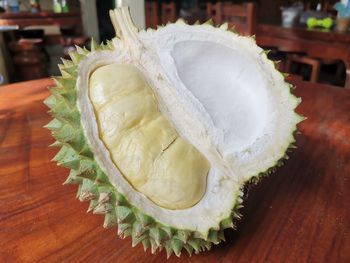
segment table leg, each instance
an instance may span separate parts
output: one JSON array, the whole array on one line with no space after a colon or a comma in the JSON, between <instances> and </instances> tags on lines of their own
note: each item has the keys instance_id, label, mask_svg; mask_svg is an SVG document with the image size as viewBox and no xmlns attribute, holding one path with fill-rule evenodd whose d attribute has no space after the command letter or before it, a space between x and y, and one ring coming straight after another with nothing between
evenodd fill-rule
<instances>
[{"instance_id":1,"label":"table leg","mask_svg":"<svg viewBox=\"0 0 350 263\"><path fill-rule=\"evenodd\" d=\"M346 77L345 82L345 88L350 89L350 61L345 61L346 72L346 76L344 77Z\"/></svg>"},{"instance_id":2,"label":"table leg","mask_svg":"<svg viewBox=\"0 0 350 263\"><path fill-rule=\"evenodd\" d=\"M1 32L0 35L0 71L0 85L5 84L9 82L8 75L5 58L5 42L3 38L3 34Z\"/></svg>"}]
</instances>

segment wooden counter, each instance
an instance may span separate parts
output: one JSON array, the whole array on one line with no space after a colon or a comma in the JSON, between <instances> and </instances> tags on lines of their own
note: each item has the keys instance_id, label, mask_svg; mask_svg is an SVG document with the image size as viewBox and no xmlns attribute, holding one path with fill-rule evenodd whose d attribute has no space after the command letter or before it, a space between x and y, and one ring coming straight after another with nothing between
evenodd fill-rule
<instances>
[{"instance_id":1,"label":"wooden counter","mask_svg":"<svg viewBox=\"0 0 350 263\"><path fill-rule=\"evenodd\" d=\"M81 13L77 11L74 11L66 13L55 13L48 11L45 12L33 13L28 12L10 13L0 13L0 25L17 25L22 28L29 26L56 25L60 27L77 27L80 33L82 29Z\"/></svg>"},{"instance_id":2,"label":"wooden counter","mask_svg":"<svg viewBox=\"0 0 350 263\"><path fill-rule=\"evenodd\" d=\"M278 48L278 50L288 52L301 52L306 54L311 57L324 59L341 60L343 61L346 68L346 73L345 88L350 89L350 32L346 32L342 33L334 31L323 31L315 29L311 30L304 27L293 27L289 28L278 25L259 24L257 29L256 38L257 44L261 46Z\"/></svg>"},{"instance_id":3,"label":"wooden counter","mask_svg":"<svg viewBox=\"0 0 350 263\"><path fill-rule=\"evenodd\" d=\"M76 186L61 186L68 174L68 170L58 167L50 161L58 150L47 146L54 141L47 130L42 127L51 120L42 101L48 95L47 86L52 85L52 80L44 79L0 87L0 262L155 262L233 262L237 263L258 262L314 262L341 263L350 262L350 90L300 82L295 93L304 100L297 110L309 118L299 126L303 134L297 137L298 148L290 154L290 160L273 175L250 189L242 210L243 218L236 231L230 230L225 232L227 241L219 245L213 247L211 251L189 257L184 252L180 259L173 256L167 261L164 251L156 255L143 251L141 244L132 249L130 239L121 240L116 237L116 229L103 229L103 216L87 214L88 203L82 203L75 199Z\"/></svg>"}]
</instances>

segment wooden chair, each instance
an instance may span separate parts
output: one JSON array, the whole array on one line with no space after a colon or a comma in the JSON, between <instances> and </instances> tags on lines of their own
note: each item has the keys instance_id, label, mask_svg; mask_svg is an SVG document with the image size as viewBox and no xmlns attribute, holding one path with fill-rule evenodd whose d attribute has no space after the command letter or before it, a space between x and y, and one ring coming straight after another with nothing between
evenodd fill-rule
<instances>
[{"instance_id":1,"label":"wooden chair","mask_svg":"<svg viewBox=\"0 0 350 263\"><path fill-rule=\"evenodd\" d=\"M218 2L215 4L209 2L208 4L207 2L207 6L206 10L208 19L210 19L211 18L216 25L221 24L223 23L222 18L223 20L222 9L222 3L220 2Z\"/></svg>"},{"instance_id":2,"label":"wooden chair","mask_svg":"<svg viewBox=\"0 0 350 263\"><path fill-rule=\"evenodd\" d=\"M216 4L208 3L207 8L207 15L212 18L215 24L220 24L225 22L229 22L229 26L234 26L239 33L243 35L254 35L256 28L256 3L250 3L236 4L217 2Z\"/></svg>"},{"instance_id":3,"label":"wooden chair","mask_svg":"<svg viewBox=\"0 0 350 263\"><path fill-rule=\"evenodd\" d=\"M177 18L176 13L176 6L174 2L169 2L171 3L162 3L161 6L161 22L162 24L166 24L169 22L175 22Z\"/></svg>"},{"instance_id":4,"label":"wooden chair","mask_svg":"<svg viewBox=\"0 0 350 263\"><path fill-rule=\"evenodd\" d=\"M157 1L146 1L145 4L146 25L146 28L156 28L159 23L158 6L158 5Z\"/></svg>"},{"instance_id":5,"label":"wooden chair","mask_svg":"<svg viewBox=\"0 0 350 263\"><path fill-rule=\"evenodd\" d=\"M334 77L332 81L330 83L334 85L342 82L342 77L344 70L344 66L339 60L329 59L322 59L318 58L310 57L306 55L296 54L288 54L287 57L285 72L292 73L292 64L295 63L305 64L311 66L310 82L315 83L320 81L320 77L321 67L324 66L328 65L332 65L336 66L336 73L332 76Z\"/></svg>"},{"instance_id":6,"label":"wooden chair","mask_svg":"<svg viewBox=\"0 0 350 263\"><path fill-rule=\"evenodd\" d=\"M292 64L294 62L304 64L311 66L311 71L310 82L315 83L317 82L319 78L319 74L321 67L321 61L320 61L317 59L312 58L305 56L297 54L289 54L287 58L286 66L286 70L287 72L291 72Z\"/></svg>"}]
</instances>

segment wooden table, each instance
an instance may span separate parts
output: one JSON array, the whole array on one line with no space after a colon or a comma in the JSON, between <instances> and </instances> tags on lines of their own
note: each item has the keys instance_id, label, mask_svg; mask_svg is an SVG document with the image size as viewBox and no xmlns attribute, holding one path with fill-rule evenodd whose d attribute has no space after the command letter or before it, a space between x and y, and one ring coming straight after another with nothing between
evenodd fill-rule
<instances>
[{"instance_id":1,"label":"wooden table","mask_svg":"<svg viewBox=\"0 0 350 263\"><path fill-rule=\"evenodd\" d=\"M297 136L298 148L290 154L290 160L272 176L264 180L257 186L251 187L242 212L244 216L236 231L226 231L226 242L216 246L209 252L189 257L184 253L180 260L173 256L168 262L325 262L350 263L350 92L347 90L299 82L295 93L304 100L297 110L309 118L299 126L303 134ZM122 240L116 238L116 229L103 229L103 216L87 214L88 203L81 203L75 199L76 186L61 186L68 173L66 169L58 167L50 161L58 149L46 147L54 141L47 130L41 127L50 120L42 100L48 96L47 86L52 85L52 80L44 79L0 87L0 262L162 262L166 262L165 252L153 256L149 251L144 252L141 244L132 249L130 239Z\"/></svg>"},{"instance_id":2,"label":"wooden table","mask_svg":"<svg viewBox=\"0 0 350 263\"><path fill-rule=\"evenodd\" d=\"M17 25L21 28L28 26L53 25L57 25L61 27L66 27L64 26L73 27L77 27L77 26L81 27L81 13L78 11L73 11L66 13L55 13L51 11L43 11L38 13L25 12L13 13L0 13L0 25Z\"/></svg>"},{"instance_id":3,"label":"wooden table","mask_svg":"<svg viewBox=\"0 0 350 263\"><path fill-rule=\"evenodd\" d=\"M19 29L44 29L45 33L44 40L45 38L45 44L54 45L61 44L61 34L58 29L69 29L70 33L78 36L82 34L83 30L81 12L73 10L67 13L55 13L51 11L44 11L37 13L26 12L10 13L0 13L0 26L11 25L15 25L19 27ZM52 28L49 26L55 26Z\"/></svg>"},{"instance_id":4,"label":"wooden table","mask_svg":"<svg viewBox=\"0 0 350 263\"><path fill-rule=\"evenodd\" d=\"M297 27L289 28L273 25L260 24L257 29L256 38L257 42L260 46L277 47L279 50L289 52L303 52L311 57L329 59L338 59L344 62L346 69L346 78L345 87L350 89L350 33L341 33L333 31L329 32L317 30L308 30L307 28Z\"/></svg>"}]
</instances>

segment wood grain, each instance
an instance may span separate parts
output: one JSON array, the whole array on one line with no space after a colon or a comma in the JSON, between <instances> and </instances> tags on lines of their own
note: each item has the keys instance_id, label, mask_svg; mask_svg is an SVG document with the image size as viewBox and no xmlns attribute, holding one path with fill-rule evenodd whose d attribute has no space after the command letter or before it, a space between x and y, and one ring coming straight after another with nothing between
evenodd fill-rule
<instances>
[{"instance_id":1,"label":"wood grain","mask_svg":"<svg viewBox=\"0 0 350 263\"><path fill-rule=\"evenodd\" d=\"M341 262L350 262L350 97L350 91L330 87L299 82L295 93L304 100L297 110L309 118L299 126L303 134L297 137L298 148L290 154L290 160L272 176L262 181L259 185L248 188L244 207L242 211L244 216L238 227L238 231L226 231L227 241L214 247L211 251L189 257L184 253L180 259L173 257L167 262ZM135 248L131 248L130 239L122 240L116 238L116 229L102 229L103 217L86 213L89 203L81 203L75 199L76 186L61 186L68 173L66 169L58 167L50 161L57 150L47 147L53 140L48 131L41 127L50 120L42 101L48 95L47 86L52 84L51 80L45 79L0 87L0 262L166 262L165 252L155 255L144 251L140 245Z\"/></svg>"}]
</instances>

